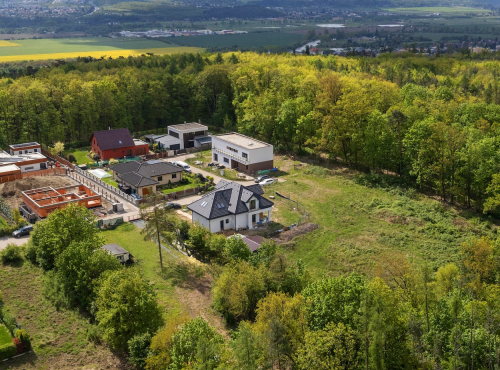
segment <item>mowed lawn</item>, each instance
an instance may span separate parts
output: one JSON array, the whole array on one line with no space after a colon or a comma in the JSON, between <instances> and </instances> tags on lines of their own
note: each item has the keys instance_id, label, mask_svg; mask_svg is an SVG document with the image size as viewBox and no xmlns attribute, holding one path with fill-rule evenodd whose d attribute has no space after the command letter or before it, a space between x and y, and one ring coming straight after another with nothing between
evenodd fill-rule
<instances>
[{"instance_id":1,"label":"mowed lawn","mask_svg":"<svg viewBox=\"0 0 500 370\"><path fill-rule=\"evenodd\" d=\"M0 325L0 346L5 345L3 344L8 344L12 342L12 338L9 333L7 329L4 325Z\"/></svg>"},{"instance_id":2,"label":"mowed lawn","mask_svg":"<svg viewBox=\"0 0 500 370\"><path fill-rule=\"evenodd\" d=\"M17 40L14 42L20 46L0 47L0 62L24 60L60 59L90 56L95 58L106 57L133 56L148 53L152 53L158 55L189 52L201 52L205 49L197 48L172 46L156 40L129 38L113 38L103 37L101 38L75 38L53 39L35 39Z\"/></svg>"}]
</instances>

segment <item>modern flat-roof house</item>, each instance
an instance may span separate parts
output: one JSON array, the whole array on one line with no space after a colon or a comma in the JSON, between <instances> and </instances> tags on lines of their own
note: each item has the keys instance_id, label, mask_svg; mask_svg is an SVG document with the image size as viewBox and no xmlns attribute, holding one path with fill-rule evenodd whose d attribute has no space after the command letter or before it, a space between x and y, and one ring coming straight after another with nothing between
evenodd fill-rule
<instances>
[{"instance_id":1,"label":"modern flat-roof house","mask_svg":"<svg viewBox=\"0 0 500 370\"><path fill-rule=\"evenodd\" d=\"M28 142L30 143L25 143L9 145L9 151L11 155L21 154L36 153L41 153L42 149L40 144L36 142Z\"/></svg>"},{"instance_id":2,"label":"modern flat-roof house","mask_svg":"<svg viewBox=\"0 0 500 370\"><path fill-rule=\"evenodd\" d=\"M92 151L98 155L101 160L105 160L121 158L127 156L137 156L144 155L149 153L149 146L146 142L137 139L133 139L128 129L127 128L117 129L93 132L90 140Z\"/></svg>"},{"instance_id":3,"label":"modern flat-roof house","mask_svg":"<svg viewBox=\"0 0 500 370\"><path fill-rule=\"evenodd\" d=\"M114 179L132 188L134 192L143 197L156 192L156 186L168 185L169 182L174 183L178 182L182 180L182 168L170 163L153 161L153 163L133 161L117 164L111 167Z\"/></svg>"},{"instance_id":4,"label":"modern flat-roof house","mask_svg":"<svg viewBox=\"0 0 500 370\"><path fill-rule=\"evenodd\" d=\"M44 218L57 209L65 208L69 203L76 203L87 208L91 208L101 206L101 195L95 192L86 186L79 184L80 185L75 185L58 188L47 187L24 191L22 193L22 200L31 213L36 214L39 218Z\"/></svg>"},{"instance_id":5,"label":"modern flat-roof house","mask_svg":"<svg viewBox=\"0 0 500 370\"><path fill-rule=\"evenodd\" d=\"M113 243L109 244L107 244L102 246L101 248L106 251L111 255L117 258L121 263L125 263L130 260L130 253L126 250L117 244Z\"/></svg>"},{"instance_id":6,"label":"modern flat-roof house","mask_svg":"<svg viewBox=\"0 0 500 370\"><path fill-rule=\"evenodd\" d=\"M182 149L191 148L195 146L195 137L203 137L207 136L208 132L208 127L199 123L193 122L191 123L187 123L169 126L168 127L168 132L169 136L173 136L175 138L180 139L179 148L177 149ZM175 147L171 149L176 149Z\"/></svg>"},{"instance_id":7,"label":"modern flat-roof house","mask_svg":"<svg viewBox=\"0 0 500 370\"><path fill-rule=\"evenodd\" d=\"M13 169L12 165L17 166L22 173L32 171L47 169L47 158L40 152L30 151L32 152L24 153L24 152L29 150L23 150L23 154L19 154L19 150L14 151L17 154L10 154L13 152L11 148L11 153L4 151L0 151L0 167L7 166L12 169ZM36 148L32 149L35 150Z\"/></svg>"},{"instance_id":8,"label":"modern flat-roof house","mask_svg":"<svg viewBox=\"0 0 500 370\"><path fill-rule=\"evenodd\" d=\"M273 168L273 146L266 143L238 133L231 133L212 136L212 160L228 167L232 169L249 174L254 174L261 170L265 170Z\"/></svg>"},{"instance_id":9,"label":"modern flat-roof house","mask_svg":"<svg viewBox=\"0 0 500 370\"><path fill-rule=\"evenodd\" d=\"M252 228L259 223L271 221L271 213L274 203L263 197L263 191L259 184L248 186L244 186L238 183L221 180L215 187L213 191L205 195L200 199L188 205L187 208L192 211L192 219L193 223L197 222L202 226L213 232L217 232L234 229L236 230Z\"/></svg>"}]
</instances>

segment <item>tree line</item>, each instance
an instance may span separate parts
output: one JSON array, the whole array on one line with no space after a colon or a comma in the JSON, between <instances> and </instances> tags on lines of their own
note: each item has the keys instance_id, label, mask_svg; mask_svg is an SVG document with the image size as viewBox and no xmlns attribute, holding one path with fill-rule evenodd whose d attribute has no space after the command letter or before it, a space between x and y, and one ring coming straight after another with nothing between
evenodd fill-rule
<instances>
[{"instance_id":1,"label":"tree line","mask_svg":"<svg viewBox=\"0 0 500 370\"><path fill-rule=\"evenodd\" d=\"M325 153L333 160L355 168L376 173L392 173L401 181L440 195L443 200L488 211L495 211L494 203L499 194L492 180L499 169L498 125L500 114L499 64L495 61L473 61L457 57L427 58L407 55L399 56L387 55L376 58L323 56L263 55L252 53L220 54L191 54L96 60L85 58L32 72L30 76L0 79L0 144L35 140L48 145L57 142L86 142L93 131L126 126L133 132L152 130L172 124L201 120L211 125L228 128L270 142L280 151L318 154Z\"/></svg>"}]
</instances>

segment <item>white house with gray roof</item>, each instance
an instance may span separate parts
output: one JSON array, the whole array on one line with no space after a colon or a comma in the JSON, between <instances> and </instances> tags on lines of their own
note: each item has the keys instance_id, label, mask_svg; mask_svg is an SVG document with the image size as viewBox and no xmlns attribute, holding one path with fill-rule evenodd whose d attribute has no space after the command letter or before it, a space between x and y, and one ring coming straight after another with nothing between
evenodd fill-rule
<instances>
[{"instance_id":1,"label":"white house with gray roof","mask_svg":"<svg viewBox=\"0 0 500 370\"><path fill-rule=\"evenodd\" d=\"M238 183L221 180L215 187L213 191L205 195L200 199L188 205L187 208L192 211L192 219L193 223L198 223L212 232L218 232L232 229L236 230L252 228L259 223L271 221L271 213L274 203L263 197L263 191L260 185L244 186Z\"/></svg>"}]
</instances>

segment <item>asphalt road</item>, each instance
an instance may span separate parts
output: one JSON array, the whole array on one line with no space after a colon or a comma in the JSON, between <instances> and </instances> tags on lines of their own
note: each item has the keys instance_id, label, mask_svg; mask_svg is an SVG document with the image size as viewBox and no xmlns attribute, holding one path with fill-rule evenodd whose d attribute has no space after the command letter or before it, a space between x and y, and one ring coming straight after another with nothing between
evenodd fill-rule
<instances>
[{"instance_id":1,"label":"asphalt road","mask_svg":"<svg viewBox=\"0 0 500 370\"><path fill-rule=\"evenodd\" d=\"M1 237L0 240L0 251L6 248L8 244L14 244L19 246L24 244L28 242L29 238L29 235L27 235L19 238L9 237Z\"/></svg>"}]
</instances>

